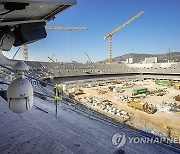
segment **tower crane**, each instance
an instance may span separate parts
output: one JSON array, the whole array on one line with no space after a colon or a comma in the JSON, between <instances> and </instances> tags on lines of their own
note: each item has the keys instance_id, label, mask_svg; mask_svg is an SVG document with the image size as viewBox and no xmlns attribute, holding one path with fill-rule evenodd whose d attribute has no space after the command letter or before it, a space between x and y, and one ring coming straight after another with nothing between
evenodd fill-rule
<instances>
[{"instance_id":1,"label":"tower crane","mask_svg":"<svg viewBox=\"0 0 180 154\"><path fill-rule=\"evenodd\" d=\"M93 63L91 59L87 53L85 52L86 55L90 61L91 65Z\"/></svg>"},{"instance_id":2,"label":"tower crane","mask_svg":"<svg viewBox=\"0 0 180 154\"><path fill-rule=\"evenodd\" d=\"M168 46L169 54L169 62L172 62L171 51L169 47Z\"/></svg>"},{"instance_id":3,"label":"tower crane","mask_svg":"<svg viewBox=\"0 0 180 154\"><path fill-rule=\"evenodd\" d=\"M55 62L53 59L54 55L54 53L50 58L48 55L49 63L50 61Z\"/></svg>"},{"instance_id":4,"label":"tower crane","mask_svg":"<svg viewBox=\"0 0 180 154\"><path fill-rule=\"evenodd\" d=\"M13 60L19 51L21 47L20 46L13 56L12 58Z\"/></svg>"},{"instance_id":5,"label":"tower crane","mask_svg":"<svg viewBox=\"0 0 180 154\"><path fill-rule=\"evenodd\" d=\"M80 27L60 27L46 26L45 29L48 30L56 30L60 31L65 30L69 31L84 30L88 30L88 28ZM28 59L28 45L23 45L23 56L25 61L29 60Z\"/></svg>"},{"instance_id":6,"label":"tower crane","mask_svg":"<svg viewBox=\"0 0 180 154\"><path fill-rule=\"evenodd\" d=\"M112 38L116 32L117 32L122 29L133 21L139 17L143 14L144 14L144 11L139 12L136 16L135 16L126 22L122 25L117 28L104 37L104 41L105 39L109 39L109 63L112 64Z\"/></svg>"}]
</instances>

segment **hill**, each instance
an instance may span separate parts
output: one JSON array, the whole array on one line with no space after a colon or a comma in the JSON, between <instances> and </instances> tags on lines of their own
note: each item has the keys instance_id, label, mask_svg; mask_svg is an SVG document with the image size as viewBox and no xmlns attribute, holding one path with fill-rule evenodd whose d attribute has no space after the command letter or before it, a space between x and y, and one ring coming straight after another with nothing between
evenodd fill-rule
<instances>
[{"instance_id":1,"label":"hill","mask_svg":"<svg viewBox=\"0 0 180 154\"><path fill-rule=\"evenodd\" d=\"M134 53L124 54L124 55L113 58L113 62L127 61L125 60L128 58L133 58L134 63L141 63L145 58L154 57L158 57L158 62L167 62L168 60L172 61L176 61L180 62L180 52L170 52L172 53L158 54L140 54ZM99 62L101 63L107 63L108 61L108 59L101 61Z\"/></svg>"}]
</instances>

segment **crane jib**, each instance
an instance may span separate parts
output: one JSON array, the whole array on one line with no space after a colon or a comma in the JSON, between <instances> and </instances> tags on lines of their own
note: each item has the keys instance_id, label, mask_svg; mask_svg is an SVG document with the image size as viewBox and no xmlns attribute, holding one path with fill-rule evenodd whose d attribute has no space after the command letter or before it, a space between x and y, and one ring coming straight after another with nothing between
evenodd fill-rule
<instances>
[{"instance_id":1,"label":"crane jib","mask_svg":"<svg viewBox=\"0 0 180 154\"><path fill-rule=\"evenodd\" d=\"M117 32L122 29L133 21L139 17L143 14L144 14L144 11L139 12L136 16L135 16L122 25L117 28L110 33L104 37L104 40L108 38L110 40L109 43L109 62L111 65L112 61L112 36Z\"/></svg>"}]
</instances>

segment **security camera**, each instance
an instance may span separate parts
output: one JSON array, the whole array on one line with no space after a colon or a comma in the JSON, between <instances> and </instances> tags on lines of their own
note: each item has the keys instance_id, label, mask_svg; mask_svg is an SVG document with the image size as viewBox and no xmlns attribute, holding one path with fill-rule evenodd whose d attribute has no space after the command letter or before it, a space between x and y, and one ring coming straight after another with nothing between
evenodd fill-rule
<instances>
[{"instance_id":1,"label":"security camera","mask_svg":"<svg viewBox=\"0 0 180 154\"><path fill-rule=\"evenodd\" d=\"M18 78L11 82L11 83L8 88L7 92L7 96L8 100L9 109L16 113L22 113L32 108L33 104L33 90L32 86L28 80L24 78Z\"/></svg>"},{"instance_id":2,"label":"security camera","mask_svg":"<svg viewBox=\"0 0 180 154\"><path fill-rule=\"evenodd\" d=\"M31 84L24 76L24 72L28 70L28 68L26 64L24 62L20 61L20 62L16 64L13 68L17 73L17 77L15 80L11 82L7 90L7 94L8 102L9 109L16 113L22 113L32 108L33 104L33 88Z\"/></svg>"}]
</instances>

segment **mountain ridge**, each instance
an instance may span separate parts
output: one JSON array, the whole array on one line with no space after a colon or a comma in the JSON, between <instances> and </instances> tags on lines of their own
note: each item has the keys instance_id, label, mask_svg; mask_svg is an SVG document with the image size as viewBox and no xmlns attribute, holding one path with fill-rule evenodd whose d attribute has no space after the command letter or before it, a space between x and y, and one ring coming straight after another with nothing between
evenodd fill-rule
<instances>
[{"instance_id":1,"label":"mountain ridge","mask_svg":"<svg viewBox=\"0 0 180 154\"><path fill-rule=\"evenodd\" d=\"M158 62L162 62L173 61L179 62L180 60L180 52L170 52L172 53L156 54L150 54L136 53L132 53L126 54L113 58L113 62L127 61L125 60L128 58L133 58L133 62L135 63L139 63L143 61L146 58L152 57L156 57L158 58ZM108 62L108 59L100 61L99 62L101 63Z\"/></svg>"}]
</instances>

